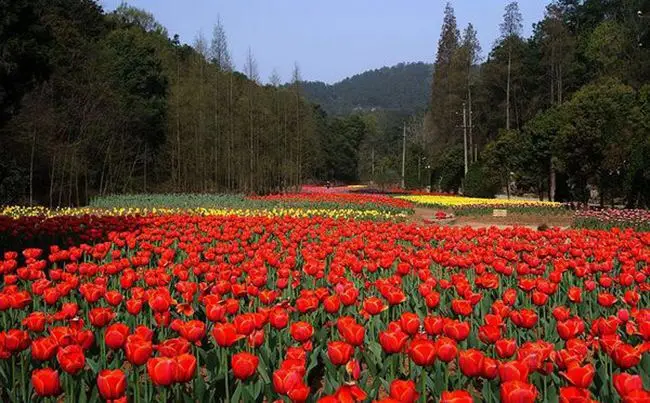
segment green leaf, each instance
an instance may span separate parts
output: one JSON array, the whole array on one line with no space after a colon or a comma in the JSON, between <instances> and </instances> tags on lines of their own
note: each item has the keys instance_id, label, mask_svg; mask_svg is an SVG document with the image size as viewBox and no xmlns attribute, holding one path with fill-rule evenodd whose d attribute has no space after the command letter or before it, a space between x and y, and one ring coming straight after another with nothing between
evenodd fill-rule
<instances>
[{"instance_id":1,"label":"green leaf","mask_svg":"<svg viewBox=\"0 0 650 403\"><path fill-rule=\"evenodd\" d=\"M267 384L271 383L271 381L269 375L267 371L267 366L264 360L260 358L260 364L257 369L259 374L260 374L261 379Z\"/></svg>"},{"instance_id":2,"label":"green leaf","mask_svg":"<svg viewBox=\"0 0 650 403\"><path fill-rule=\"evenodd\" d=\"M241 402L242 392L242 386L241 382L238 382L237 386L232 396L231 397L231 402L233 402L237 403Z\"/></svg>"},{"instance_id":3,"label":"green leaf","mask_svg":"<svg viewBox=\"0 0 650 403\"><path fill-rule=\"evenodd\" d=\"M99 370L99 364L94 360L90 358L86 358L86 362L94 374L98 374Z\"/></svg>"}]
</instances>

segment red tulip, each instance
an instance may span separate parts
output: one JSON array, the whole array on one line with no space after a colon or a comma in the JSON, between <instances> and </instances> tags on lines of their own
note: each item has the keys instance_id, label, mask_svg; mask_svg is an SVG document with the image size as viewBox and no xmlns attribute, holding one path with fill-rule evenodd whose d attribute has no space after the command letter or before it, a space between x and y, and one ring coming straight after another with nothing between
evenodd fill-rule
<instances>
[{"instance_id":1,"label":"red tulip","mask_svg":"<svg viewBox=\"0 0 650 403\"><path fill-rule=\"evenodd\" d=\"M314 331L312 325L306 322L296 322L291 325L290 329L290 333L293 338L297 341L302 343L308 341L312 336Z\"/></svg>"},{"instance_id":2,"label":"red tulip","mask_svg":"<svg viewBox=\"0 0 650 403\"><path fill-rule=\"evenodd\" d=\"M420 319L418 315L408 312L406 312L401 315L400 320L400 325L403 331L410 335L413 335L419 332L420 326Z\"/></svg>"},{"instance_id":3,"label":"red tulip","mask_svg":"<svg viewBox=\"0 0 650 403\"><path fill-rule=\"evenodd\" d=\"M441 396L440 403L472 403L474 402L473 398L469 392L462 390L457 390L455 391L443 391Z\"/></svg>"},{"instance_id":4,"label":"red tulip","mask_svg":"<svg viewBox=\"0 0 650 403\"><path fill-rule=\"evenodd\" d=\"M473 307L469 300L461 300L455 299L451 301L451 307L453 312L458 315L463 316L468 316L473 312Z\"/></svg>"},{"instance_id":5,"label":"red tulip","mask_svg":"<svg viewBox=\"0 0 650 403\"><path fill-rule=\"evenodd\" d=\"M51 337L45 337L34 340L31 345L31 354L33 359L39 361L45 361L49 360L54 357L56 353L59 346L55 339Z\"/></svg>"},{"instance_id":6,"label":"red tulip","mask_svg":"<svg viewBox=\"0 0 650 403\"><path fill-rule=\"evenodd\" d=\"M323 306L324 310L328 313L333 314L338 312L341 304L340 299L337 295L333 295L325 298L323 302Z\"/></svg>"},{"instance_id":7,"label":"red tulip","mask_svg":"<svg viewBox=\"0 0 650 403\"><path fill-rule=\"evenodd\" d=\"M191 343L184 338L180 337L165 340L159 343L157 347L158 354L162 356L173 358L178 356L189 352L191 348Z\"/></svg>"},{"instance_id":8,"label":"red tulip","mask_svg":"<svg viewBox=\"0 0 650 403\"><path fill-rule=\"evenodd\" d=\"M496 341L495 345L495 349L497 354L500 358L510 358L515 354L517 347L516 341L513 339L501 339Z\"/></svg>"},{"instance_id":9,"label":"red tulip","mask_svg":"<svg viewBox=\"0 0 650 403\"><path fill-rule=\"evenodd\" d=\"M370 297L365 300L363 304L363 308L368 314L373 315L378 315L388 308L383 304L383 300L379 298L375 297Z\"/></svg>"},{"instance_id":10,"label":"red tulip","mask_svg":"<svg viewBox=\"0 0 650 403\"><path fill-rule=\"evenodd\" d=\"M458 349L457 344L453 339L446 337L442 336L436 340L436 345L437 357L443 362L448 363L452 361L457 357L458 353Z\"/></svg>"},{"instance_id":11,"label":"red tulip","mask_svg":"<svg viewBox=\"0 0 650 403\"><path fill-rule=\"evenodd\" d=\"M234 375L237 379L244 380L252 376L256 372L259 362L259 358L252 354L244 352L240 352L232 356L231 363L232 370Z\"/></svg>"},{"instance_id":12,"label":"red tulip","mask_svg":"<svg viewBox=\"0 0 650 403\"><path fill-rule=\"evenodd\" d=\"M153 384L159 386L168 386L174 383L178 369L178 365L175 359L167 357L155 357L148 360L146 364L147 373Z\"/></svg>"},{"instance_id":13,"label":"red tulip","mask_svg":"<svg viewBox=\"0 0 650 403\"><path fill-rule=\"evenodd\" d=\"M360 346L363 344L365 335L365 328L357 323L351 323L343 327L339 327L339 331L342 337L350 344L354 346Z\"/></svg>"},{"instance_id":14,"label":"red tulip","mask_svg":"<svg viewBox=\"0 0 650 403\"><path fill-rule=\"evenodd\" d=\"M379 342L382 348L386 353L391 354L398 353L402 351L406 342L408 339L408 335L400 330L396 330L394 331L381 331L379 334Z\"/></svg>"},{"instance_id":15,"label":"red tulip","mask_svg":"<svg viewBox=\"0 0 650 403\"><path fill-rule=\"evenodd\" d=\"M625 395L622 400L623 403L646 403L650 401L650 392L643 390L634 390Z\"/></svg>"},{"instance_id":16,"label":"red tulip","mask_svg":"<svg viewBox=\"0 0 650 403\"><path fill-rule=\"evenodd\" d=\"M501 384L500 391L501 403L533 403L538 395L538 392L534 385L519 381L509 381Z\"/></svg>"},{"instance_id":17,"label":"red tulip","mask_svg":"<svg viewBox=\"0 0 650 403\"><path fill-rule=\"evenodd\" d=\"M618 393L621 397L625 396L631 392L637 390L643 390L643 385L641 377L638 375L632 375L625 373L613 374L613 382L614 386Z\"/></svg>"},{"instance_id":18,"label":"red tulip","mask_svg":"<svg viewBox=\"0 0 650 403\"><path fill-rule=\"evenodd\" d=\"M462 341L466 339L469 335L470 331L470 326L468 322L464 322L452 321L450 320L445 323L443 327L443 331L446 336L451 338L457 341Z\"/></svg>"},{"instance_id":19,"label":"red tulip","mask_svg":"<svg viewBox=\"0 0 650 403\"><path fill-rule=\"evenodd\" d=\"M124 347L125 354L127 359L131 364L136 365L142 365L146 363L151 356L153 351L153 347L151 342L138 335L131 335L127 337Z\"/></svg>"},{"instance_id":20,"label":"red tulip","mask_svg":"<svg viewBox=\"0 0 650 403\"><path fill-rule=\"evenodd\" d=\"M101 396L107 400L111 400L118 399L124 396L127 384L126 375L119 369L111 370L105 369L100 371L97 378L97 386Z\"/></svg>"},{"instance_id":21,"label":"red tulip","mask_svg":"<svg viewBox=\"0 0 650 403\"><path fill-rule=\"evenodd\" d=\"M28 328L32 332L38 333L44 331L47 318L43 312L32 312L26 317L22 321L22 325Z\"/></svg>"},{"instance_id":22,"label":"red tulip","mask_svg":"<svg viewBox=\"0 0 650 403\"><path fill-rule=\"evenodd\" d=\"M301 382L290 389L287 393L288 397L294 402L298 403L305 402L308 398L310 394L311 390L308 386Z\"/></svg>"},{"instance_id":23,"label":"red tulip","mask_svg":"<svg viewBox=\"0 0 650 403\"><path fill-rule=\"evenodd\" d=\"M592 382L593 378L595 374L595 369L593 365L589 364L584 366L575 366L571 367L565 372L561 373L572 385L581 388L589 388Z\"/></svg>"},{"instance_id":24,"label":"red tulip","mask_svg":"<svg viewBox=\"0 0 650 403\"><path fill-rule=\"evenodd\" d=\"M498 371L501 382L519 381L523 382L527 382L528 378L529 371L529 367L525 363L518 361L508 361L510 362L501 363L499 366Z\"/></svg>"},{"instance_id":25,"label":"red tulip","mask_svg":"<svg viewBox=\"0 0 650 403\"><path fill-rule=\"evenodd\" d=\"M576 387L573 386L569 387L561 387L560 390L559 403L591 403L592 401L590 393L587 389L583 389Z\"/></svg>"},{"instance_id":26,"label":"red tulip","mask_svg":"<svg viewBox=\"0 0 650 403\"><path fill-rule=\"evenodd\" d=\"M109 323L114 319L115 313L109 308L93 308L89 313L89 318L90 322L94 327L101 328L105 327Z\"/></svg>"},{"instance_id":27,"label":"red tulip","mask_svg":"<svg viewBox=\"0 0 650 403\"><path fill-rule=\"evenodd\" d=\"M568 292L568 297L571 302L577 303L582 302L582 291L580 288L576 287L571 287Z\"/></svg>"},{"instance_id":28,"label":"red tulip","mask_svg":"<svg viewBox=\"0 0 650 403\"><path fill-rule=\"evenodd\" d=\"M302 378L300 374L296 371L283 369L277 369L273 374L273 381L274 391L279 394L285 395L296 386L302 384Z\"/></svg>"},{"instance_id":29,"label":"red tulip","mask_svg":"<svg viewBox=\"0 0 650 403\"><path fill-rule=\"evenodd\" d=\"M354 351L354 347L346 342L338 341L334 341L332 342L328 342L327 347L327 353L330 360L334 365L345 365L350 359Z\"/></svg>"},{"instance_id":30,"label":"red tulip","mask_svg":"<svg viewBox=\"0 0 650 403\"><path fill-rule=\"evenodd\" d=\"M485 357L481 351L474 349L470 349L468 350L460 351L458 361L461 372L466 376L471 377L476 377L481 375L483 366L483 362Z\"/></svg>"},{"instance_id":31,"label":"red tulip","mask_svg":"<svg viewBox=\"0 0 650 403\"><path fill-rule=\"evenodd\" d=\"M534 311L527 309L523 309L519 311L513 311L510 315L511 320L519 327L526 329L530 329L535 326L538 320L538 315Z\"/></svg>"},{"instance_id":32,"label":"red tulip","mask_svg":"<svg viewBox=\"0 0 650 403\"><path fill-rule=\"evenodd\" d=\"M174 375L174 382L179 383L185 383L189 382L193 379L196 374L197 366L197 361L195 356L191 354L184 353L176 356L174 359L176 362L176 369Z\"/></svg>"},{"instance_id":33,"label":"red tulip","mask_svg":"<svg viewBox=\"0 0 650 403\"><path fill-rule=\"evenodd\" d=\"M235 317L233 321L237 333L241 335L246 336L252 333L255 329L255 319L254 315L250 314L242 314Z\"/></svg>"},{"instance_id":34,"label":"red tulip","mask_svg":"<svg viewBox=\"0 0 650 403\"><path fill-rule=\"evenodd\" d=\"M418 339L411 342L410 344L408 353L413 362L420 366L428 366L433 365L436 355L435 343L429 340L425 339Z\"/></svg>"},{"instance_id":35,"label":"red tulip","mask_svg":"<svg viewBox=\"0 0 650 403\"><path fill-rule=\"evenodd\" d=\"M32 372L31 379L32 385L37 395L41 397L51 397L60 395L62 391L58 372L50 368L45 368L41 369L36 369Z\"/></svg>"},{"instance_id":36,"label":"red tulip","mask_svg":"<svg viewBox=\"0 0 650 403\"><path fill-rule=\"evenodd\" d=\"M236 328L234 324L228 323L217 323L212 331L213 336L215 340L220 347L230 347L236 342L244 337L243 335L239 335Z\"/></svg>"},{"instance_id":37,"label":"red tulip","mask_svg":"<svg viewBox=\"0 0 650 403\"><path fill-rule=\"evenodd\" d=\"M485 357L483 363L481 371L481 376L487 379L493 379L497 377L498 371L498 361L494 359L489 357Z\"/></svg>"},{"instance_id":38,"label":"red tulip","mask_svg":"<svg viewBox=\"0 0 650 403\"><path fill-rule=\"evenodd\" d=\"M614 361L618 367L624 370L631 368L639 364L641 359L641 355L638 349L628 344L623 343L613 350L613 356Z\"/></svg>"},{"instance_id":39,"label":"red tulip","mask_svg":"<svg viewBox=\"0 0 650 403\"><path fill-rule=\"evenodd\" d=\"M572 339L576 337L581 334L584 330L584 322L579 318L571 318L565 321L558 321L556 325L556 329L558 334L563 340L567 340Z\"/></svg>"},{"instance_id":40,"label":"red tulip","mask_svg":"<svg viewBox=\"0 0 650 403\"><path fill-rule=\"evenodd\" d=\"M425 302L426 306L430 309L434 309L435 308L439 305L440 301L440 294L434 290L425 297Z\"/></svg>"},{"instance_id":41,"label":"red tulip","mask_svg":"<svg viewBox=\"0 0 650 403\"><path fill-rule=\"evenodd\" d=\"M85 358L83 350L79 345L73 344L65 347L60 348L57 354L57 360L62 369L67 373L74 375L80 372L84 368L85 364Z\"/></svg>"},{"instance_id":42,"label":"red tulip","mask_svg":"<svg viewBox=\"0 0 650 403\"><path fill-rule=\"evenodd\" d=\"M483 343L488 344L493 344L497 342L501 337L501 331L499 327L487 325L488 326L483 326L479 327L479 338Z\"/></svg>"},{"instance_id":43,"label":"red tulip","mask_svg":"<svg viewBox=\"0 0 650 403\"><path fill-rule=\"evenodd\" d=\"M201 321L195 320L191 320L184 323L180 326L179 331L180 335L191 343L198 343L202 340L205 335L206 329L205 323Z\"/></svg>"},{"instance_id":44,"label":"red tulip","mask_svg":"<svg viewBox=\"0 0 650 403\"><path fill-rule=\"evenodd\" d=\"M282 329L286 327L289 321L289 316L286 310L282 308L273 308L269 314L269 322L273 328L278 329Z\"/></svg>"},{"instance_id":45,"label":"red tulip","mask_svg":"<svg viewBox=\"0 0 650 403\"><path fill-rule=\"evenodd\" d=\"M129 335L130 330L128 326L122 323L117 323L109 326L106 330L104 336L104 341L107 347L116 350L122 348L126 342L126 340Z\"/></svg>"},{"instance_id":46,"label":"red tulip","mask_svg":"<svg viewBox=\"0 0 650 403\"><path fill-rule=\"evenodd\" d=\"M397 379L392 382L390 386L390 395L392 398L404 403L413 403L418 399L419 395L417 392L415 382L411 380L401 380Z\"/></svg>"},{"instance_id":47,"label":"red tulip","mask_svg":"<svg viewBox=\"0 0 650 403\"><path fill-rule=\"evenodd\" d=\"M4 335L4 347L7 351L12 352L19 352L24 350L28 348L31 343L30 337L27 332L22 330L16 329L11 329L3 333Z\"/></svg>"}]
</instances>

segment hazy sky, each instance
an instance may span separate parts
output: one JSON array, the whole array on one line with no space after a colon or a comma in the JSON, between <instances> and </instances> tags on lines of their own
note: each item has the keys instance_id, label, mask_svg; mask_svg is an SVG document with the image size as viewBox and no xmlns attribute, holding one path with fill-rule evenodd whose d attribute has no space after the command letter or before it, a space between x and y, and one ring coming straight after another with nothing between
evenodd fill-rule
<instances>
[{"instance_id":1,"label":"hazy sky","mask_svg":"<svg viewBox=\"0 0 650 403\"><path fill-rule=\"evenodd\" d=\"M404 62L434 62L446 0L127 0L128 4L150 11L168 30L170 35L179 34L183 42L191 43L200 31L208 40L219 15L227 33L231 54L237 69L242 70L249 45L257 61L260 77L265 83L275 68L284 82L289 80L295 61L299 65L303 79L313 81L318 80L332 83L363 71ZM473 23L478 32L484 56L488 53L498 35L504 8L509 0L451 0L461 31L469 22ZM533 24L543 17L547 0L519 0L524 20L524 34L530 35ZM113 10L122 0L98 0L108 12Z\"/></svg>"}]
</instances>

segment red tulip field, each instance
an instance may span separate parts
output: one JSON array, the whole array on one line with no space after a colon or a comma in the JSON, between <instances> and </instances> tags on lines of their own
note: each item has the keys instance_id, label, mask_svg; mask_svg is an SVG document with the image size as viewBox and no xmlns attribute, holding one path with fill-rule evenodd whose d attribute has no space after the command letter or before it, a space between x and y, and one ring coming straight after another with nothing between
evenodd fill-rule
<instances>
[{"instance_id":1,"label":"red tulip field","mask_svg":"<svg viewBox=\"0 0 650 403\"><path fill-rule=\"evenodd\" d=\"M650 232L584 230L478 229L326 217L215 216L160 214L140 216L61 216L42 221L33 217L5 218L0 223L0 324L0 402L103 402L455 402L650 402Z\"/></svg>"}]
</instances>

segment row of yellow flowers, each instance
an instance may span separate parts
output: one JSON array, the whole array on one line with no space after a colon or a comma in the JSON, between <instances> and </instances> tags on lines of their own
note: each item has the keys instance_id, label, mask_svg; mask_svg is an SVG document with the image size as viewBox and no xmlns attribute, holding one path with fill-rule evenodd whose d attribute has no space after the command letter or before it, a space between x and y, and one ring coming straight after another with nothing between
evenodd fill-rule
<instances>
[{"instance_id":1,"label":"row of yellow flowers","mask_svg":"<svg viewBox=\"0 0 650 403\"><path fill-rule=\"evenodd\" d=\"M478 198L455 196L433 195L407 195L403 196L398 196L398 198L421 204L452 207L459 206L478 206L482 205L487 206L511 206L515 207L520 206L561 207L560 203L545 201L510 199L494 199Z\"/></svg>"},{"instance_id":2,"label":"row of yellow flowers","mask_svg":"<svg viewBox=\"0 0 650 403\"><path fill-rule=\"evenodd\" d=\"M49 209L44 207L9 206L0 209L0 215L16 218L30 216L50 217L65 216L95 215L102 216L118 216L160 214L185 214L207 216L227 216L232 215L248 217L253 216L260 216L275 217L279 216L304 217L320 216L334 218L377 219L390 219L407 217L405 213L397 213L383 212L376 210L336 209L277 208L267 209L242 209L220 208L194 208L188 209L172 208L122 208L102 209L86 207Z\"/></svg>"}]
</instances>

